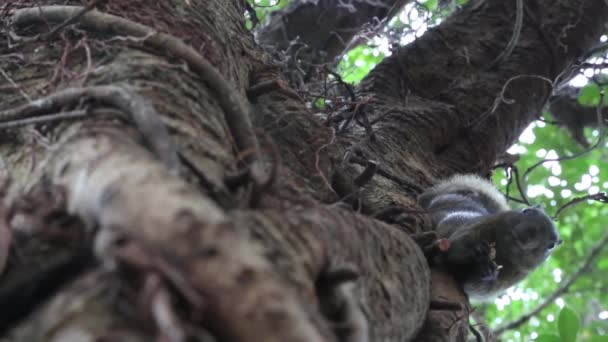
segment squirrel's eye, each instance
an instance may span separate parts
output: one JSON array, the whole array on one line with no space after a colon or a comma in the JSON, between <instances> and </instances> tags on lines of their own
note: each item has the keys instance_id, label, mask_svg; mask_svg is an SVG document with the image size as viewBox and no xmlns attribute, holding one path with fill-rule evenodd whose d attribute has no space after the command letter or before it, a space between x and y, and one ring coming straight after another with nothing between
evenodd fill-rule
<instances>
[{"instance_id":1,"label":"squirrel's eye","mask_svg":"<svg viewBox=\"0 0 608 342\"><path fill-rule=\"evenodd\" d=\"M549 243L547 247L547 250L551 250L555 248L556 244L554 243Z\"/></svg>"},{"instance_id":2,"label":"squirrel's eye","mask_svg":"<svg viewBox=\"0 0 608 342\"><path fill-rule=\"evenodd\" d=\"M524 208L522 211L522 213L529 213L533 210L530 208Z\"/></svg>"}]
</instances>

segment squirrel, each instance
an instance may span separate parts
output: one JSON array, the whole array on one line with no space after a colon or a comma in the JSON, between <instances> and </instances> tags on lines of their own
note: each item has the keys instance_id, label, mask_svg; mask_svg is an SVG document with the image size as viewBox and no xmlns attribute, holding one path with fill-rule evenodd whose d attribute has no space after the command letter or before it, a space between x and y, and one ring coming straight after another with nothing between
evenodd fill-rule
<instances>
[{"instance_id":1,"label":"squirrel","mask_svg":"<svg viewBox=\"0 0 608 342\"><path fill-rule=\"evenodd\" d=\"M492 183L475 175L463 174L454 176L435 185L418 197L419 204L430 213L437 236L449 240L449 248L440 256L450 271L462 285L466 294L472 299L481 301L491 299L503 291L519 282L542 263L561 242L552 220L542 209L535 207L528 207L521 210L512 210L504 197Z\"/></svg>"}]
</instances>

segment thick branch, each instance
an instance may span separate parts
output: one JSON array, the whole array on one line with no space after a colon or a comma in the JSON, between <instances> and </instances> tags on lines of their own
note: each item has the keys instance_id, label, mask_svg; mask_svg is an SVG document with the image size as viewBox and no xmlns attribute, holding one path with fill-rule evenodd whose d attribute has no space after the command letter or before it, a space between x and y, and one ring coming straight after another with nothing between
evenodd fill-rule
<instances>
[{"instance_id":1,"label":"thick branch","mask_svg":"<svg viewBox=\"0 0 608 342\"><path fill-rule=\"evenodd\" d=\"M505 49L504 42L513 37L513 23L518 14L514 1L500 1L472 2L436 28L428 31L419 39L383 60L361 84L361 91L373 94L379 103L409 100L411 109L416 103L433 104L438 108L419 116L410 113L386 115L381 122L387 125L405 127L400 133L433 146L432 153L451 170L487 172L496 157L507 149L541 110L552 89L552 85L562 70L568 67L596 43L603 31L604 18L608 15L608 6L602 0L589 0L571 1L557 6L551 1L540 1L537 8L524 1L524 20L516 46L508 56L493 68L487 68ZM479 125L468 125L483 117ZM375 131L380 136L391 132ZM406 127L416 127L409 131Z\"/></svg>"},{"instance_id":2,"label":"thick branch","mask_svg":"<svg viewBox=\"0 0 608 342\"><path fill-rule=\"evenodd\" d=\"M217 206L186 183L172 175L145 150L119 132L103 130L86 131L62 143L55 152L47 168L48 176L56 186L65 187L69 211L89 223L97 222L100 228L95 244L98 256L109 266L118 247L112 242L123 236L142 246L143 252L126 253L126 257L132 264L146 266L133 257L143 253L156 261L151 265L186 298L192 311L202 310L208 327L221 338L233 341L249 341L252 335L265 341L323 341L316 329L312 326L290 290L278 278L269 264L239 229L225 222L227 217ZM187 284L191 285L204 299L203 303L198 302Z\"/></svg>"},{"instance_id":3,"label":"thick branch","mask_svg":"<svg viewBox=\"0 0 608 342\"><path fill-rule=\"evenodd\" d=\"M314 2L297 0L290 2L280 13L272 14L267 24L258 31L257 38L260 43L281 50L285 50L295 41L305 44L306 48L297 57L306 64L320 64L331 63L344 52L350 42L367 25L371 26L368 33L374 32L381 23L397 13L409 0L383 0L379 1L357 0L346 2L327 0L316 1Z\"/></svg>"}]
</instances>

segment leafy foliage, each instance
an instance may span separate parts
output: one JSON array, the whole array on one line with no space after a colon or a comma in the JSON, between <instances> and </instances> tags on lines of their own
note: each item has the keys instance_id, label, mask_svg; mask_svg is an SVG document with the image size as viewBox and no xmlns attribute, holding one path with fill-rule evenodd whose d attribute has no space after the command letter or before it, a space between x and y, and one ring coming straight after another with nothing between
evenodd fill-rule
<instances>
[{"instance_id":1,"label":"leafy foliage","mask_svg":"<svg viewBox=\"0 0 608 342\"><path fill-rule=\"evenodd\" d=\"M530 311L541 303L582 266L590 250L606 233L608 206L585 201L563 211L556 222L560 235L565 242L542 267L531 275L521 284L497 299L495 304L485 308L486 318L491 325L497 326L513 320ZM505 341L527 341L538 336L537 341L600 341L608 337L597 336L608 334L608 279L602 275L601 269L608 268L608 246L599 255L592 263L588 272L584 272L567 291L526 324L504 334ZM552 216L561 207L573 199L608 189L605 172L608 168L605 149L598 149L575 159L557 162L547 162L530 173L527 180L527 195L532 203L542 205ZM517 164L520 174L543 159L553 159L578 153L582 150L563 129L538 121L530 126L510 151L521 155ZM599 103L599 91L595 97L584 91L580 93L587 98L578 102ZM496 175L495 180L504 185L506 181L503 175ZM580 329L574 318L577 312L582 316ZM589 129L590 141L598 140L593 131ZM555 326L555 317L559 317L557 332ZM571 308L559 310L567 305ZM515 190L511 187L510 196Z\"/></svg>"},{"instance_id":2,"label":"leafy foliage","mask_svg":"<svg viewBox=\"0 0 608 342\"><path fill-rule=\"evenodd\" d=\"M255 11L257 18L260 23L264 22L264 21L268 14L272 12L283 8L289 2L286 0L246 0L249 4ZM251 30L253 26L253 21L251 20L250 13L245 13L246 19L246 27Z\"/></svg>"}]
</instances>

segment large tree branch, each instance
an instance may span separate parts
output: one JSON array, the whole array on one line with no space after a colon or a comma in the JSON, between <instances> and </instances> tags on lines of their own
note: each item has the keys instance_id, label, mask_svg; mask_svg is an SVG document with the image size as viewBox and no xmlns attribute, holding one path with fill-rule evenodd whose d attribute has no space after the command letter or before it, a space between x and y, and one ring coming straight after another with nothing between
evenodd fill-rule
<instances>
[{"instance_id":1,"label":"large tree branch","mask_svg":"<svg viewBox=\"0 0 608 342\"><path fill-rule=\"evenodd\" d=\"M291 2L280 12L271 14L268 22L256 33L258 41L269 49L286 50L295 42L305 45L297 57L304 65L334 63L335 59L341 55L355 36L360 33L365 25L370 25L370 32L376 31L380 24L394 16L409 0L389 0L373 1L365 0L335 1L331 0L309 1L296 0Z\"/></svg>"},{"instance_id":2,"label":"large tree branch","mask_svg":"<svg viewBox=\"0 0 608 342\"><path fill-rule=\"evenodd\" d=\"M114 258L139 272L150 270L176 290L194 316L201 314L206 318L205 326L221 337L237 341L247 341L252 335L267 341L301 340L306 341L332 341L326 323L314 313L315 296L323 303L315 282L320 275L344 264L353 264L364 275L360 298L365 311L377 316L388 311L387 322L373 326L370 332L372 338L411 338L419 331L428 306L429 275L426 260L411 239L390 227L359 216L332 208L285 212L273 211L227 215L210 201L167 171L143 149L119 134L107 129L84 130L61 143L55 150L46 168L48 179L53 179L53 185L65 190L68 211L90 223L96 222L100 229L96 238L96 252L105 265L112 265ZM396 259L382 259L379 255L403 255ZM385 298L384 302L373 296L379 291ZM262 256L262 251L273 254L272 260ZM373 274L391 274L377 279ZM122 237L120 245L116 245L117 237ZM253 240L247 238L250 230Z\"/></svg>"},{"instance_id":3,"label":"large tree branch","mask_svg":"<svg viewBox=\"0 0 608 342\"><path fill-rule=\"evenodd\" d=\"M245 234L234 225L226 222L227 218L223 211L187 184L171 174L146 151L118 133L110 131L92 129L86 136L84 131L61 144L54 154L46 169L53 185L65 189L68 212L91 224L96 223L100 228L95 241L96 253L104 264L112 264L112 258L118 258L137 268L152 268L167 282L176 288L194 314L203 314L208 322L206 326L223 338L238 341L247 341L254 335L266 341L300 340L305 341L324 341L317 329L312 326L294 295L276 275L271 266L250 244ZM114 242L126 238L142 247L125 250Z\"/></svg>"},{"instance_id":4,"label":"large tree branch","mask_svg":"<svg viewBox=\"0 0 608 342\"><path fill-rule=\"evenodd\" d=\"M505 48L505 44L513 34L513 22L518 14L514 1L495 1L473 2L437 27L428 31L419 39L383 60L361 84L360 91L375 95L376 103L388 107L390 103L408 101L410 109L420 105L431 105L439 107L427 113L415 114L411 109L384 116L380 123L384 126L401 126L399 133L433 148L428 152L440 159L448 170L487 172L496 156L508 148L542 108L551 91L553 82L561 72L597 42L603 30L604 19L608 11L605 2L598 0L583 0L556 5L552 2L539 1L537 7L526 4L524 21L518 42L509 57L493 68L487 68ZM375 131L380 137L396 133L381 129ZM539 63L543 59L550 63Z\"/></svg>"}]
</instances>

